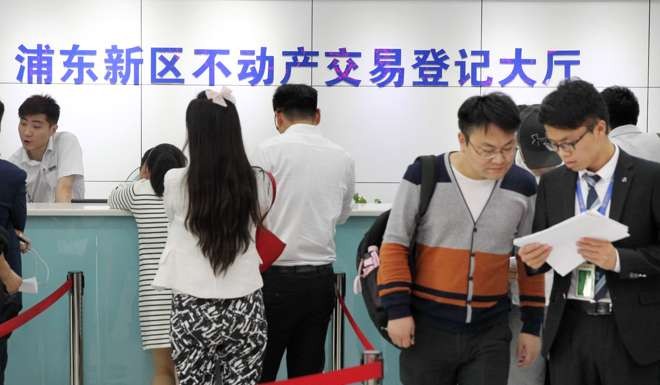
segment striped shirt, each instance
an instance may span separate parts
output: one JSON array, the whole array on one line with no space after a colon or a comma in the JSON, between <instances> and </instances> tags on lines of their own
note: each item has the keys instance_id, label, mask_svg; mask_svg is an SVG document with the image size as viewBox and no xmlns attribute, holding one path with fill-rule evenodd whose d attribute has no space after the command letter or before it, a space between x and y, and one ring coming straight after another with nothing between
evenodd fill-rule
<instances>
[{"instance_id":1,"label":"striped shirt","mask_svg":"<svg viewBox=\"0 0 660 385\"><path fill-rule=\"evenodd\" d=\"M148 180L142 178L136 182L117 187L110 195L108 202L111 208L116 208L130 211L133 215L138 226L139 258L138 291L139 297L139 317L143 349L170 348L169 332L171 311L171 291L157 291L152 288L151 284L157 271L160 258L167 239L167 227L168 223L162 199L156 195Z\"/></svg>"}]
</instances>

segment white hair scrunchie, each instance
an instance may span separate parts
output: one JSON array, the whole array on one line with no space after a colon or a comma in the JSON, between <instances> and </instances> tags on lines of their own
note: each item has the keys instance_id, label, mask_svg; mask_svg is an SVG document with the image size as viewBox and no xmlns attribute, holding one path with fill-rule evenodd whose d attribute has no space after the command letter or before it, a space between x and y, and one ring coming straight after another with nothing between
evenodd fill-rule
<instances>
[{"instance_id":1,"label":"white hair scrunchie","mask_svg":"<svg viewBox=\"0 0 660 385\"><path fill-rule=\"evenodd\" d=\"M230 88L223 86L219 92L209 89L205 90L206 97L214 103L226 108L227 106L226 101L229 101L236 105L236 101L234 97Z\"/></svg>"}]
</instances>

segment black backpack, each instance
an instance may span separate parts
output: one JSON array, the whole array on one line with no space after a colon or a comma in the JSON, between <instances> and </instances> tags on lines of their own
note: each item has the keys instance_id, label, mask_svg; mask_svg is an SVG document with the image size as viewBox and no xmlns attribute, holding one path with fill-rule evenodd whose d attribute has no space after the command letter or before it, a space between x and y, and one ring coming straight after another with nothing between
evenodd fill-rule
<instances>
[{"instance_id":1,"label":"black backpack","mask_svg":"<svg viewBox=\"0 0 660 385\"><path fill-rule=\"evenodd\" d=\"M356 261L357 274L361 284L362 294L369 316L376 327L385 340L392 344L387 332L388 317L378 294L377 281L377 267L362 278L360 269L362 261L370 258L368 248L373 245L380 247L390 213L389 209L378 216L375 221L363 237L358 247ZM436 185L435 169L436 159L435 155L419 156L422 164L420 199L418 210L415 220L415 225L410 242L408 260L411 274L414 282L417 228L428 207Z\"/></svg>"}]
</instances>

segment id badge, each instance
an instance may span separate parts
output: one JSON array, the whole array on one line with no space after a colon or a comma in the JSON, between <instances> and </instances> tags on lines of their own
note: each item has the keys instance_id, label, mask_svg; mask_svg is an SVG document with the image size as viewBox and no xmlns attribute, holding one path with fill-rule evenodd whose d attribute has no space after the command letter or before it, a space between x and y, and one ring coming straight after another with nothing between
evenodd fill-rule
<instances>
[{"instance_id":1,"label":"id badge","mask_svg":"<svg viewBox=\"0 0 660 385\"><path fill-rule=\"evenodd\" d=\"M584 263L576 268L577 282L575 296L581 299L589 300L593 300L595 292L595 265L588 263Z\"/></svg>"}]
</instances>

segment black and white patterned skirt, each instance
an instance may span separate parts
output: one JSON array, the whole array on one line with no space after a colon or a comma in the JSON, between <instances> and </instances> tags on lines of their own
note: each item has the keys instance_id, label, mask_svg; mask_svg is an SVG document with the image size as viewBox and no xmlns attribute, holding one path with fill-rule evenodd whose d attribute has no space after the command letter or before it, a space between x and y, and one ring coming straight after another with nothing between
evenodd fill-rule
<instances>
[{"instance_id":1,"label":"black and white patterned skirt","mask_svg":"<svg viewBox=\"0 0 660 385\"><path fill-rule=\"evenodd\" d=\"M176 367L176 371L181 385L225 385L238 384L245 385L257 383L261 375L262 361L267 339L267 324L265 319L263 299L261 289L244 297L229 299L204 299L182 294L174 294L170 334L173 350L172 356Z\"/></svg>"}]
</instances>

